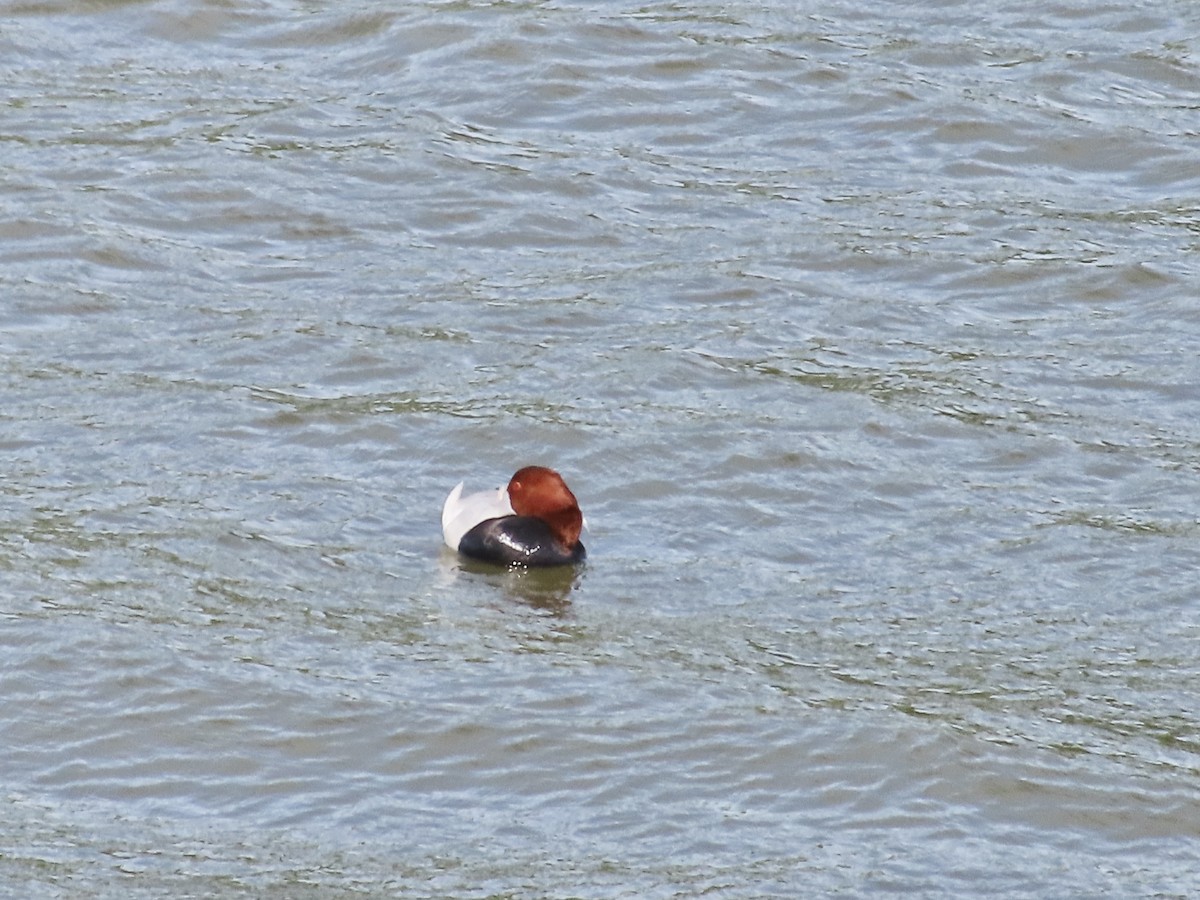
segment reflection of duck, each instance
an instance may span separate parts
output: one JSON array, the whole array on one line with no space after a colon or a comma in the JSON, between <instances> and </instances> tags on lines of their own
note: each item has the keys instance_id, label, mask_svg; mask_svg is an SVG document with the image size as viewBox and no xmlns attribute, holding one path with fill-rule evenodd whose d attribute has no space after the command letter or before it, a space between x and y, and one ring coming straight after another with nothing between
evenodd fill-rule
<instances>
[{"instance_id":1,"label":"reflection of duck","mask_svg":"<svg viewBox=\"0 0 1200 900\"><path fill-rule=\"evenodd\" d=\"M438 561L445 575L453 581L465 576L476 584L488 585L490 590L487 596L493 599L498 595L505 601L510 601L552 617L568 617L572 607L572 594L581 587L584 567L569 565L531 567L518 565L512 565L502 568L494 564L462 556L452 557L448 554ZM496 609L511 610L508 605L502 604Z\"/></svg>"},{"instance_id":2,"label":"reflection of duck","mask_svg":"<svg viewBox=\"0 0 1200 900\"><path fill-rule=\"evenodd\" d=\"M548 467L531 466L520 469L505 488L463 496L461 482L452 490L444 503L442 521L444 540L450 548L468 557L505 565L554 566L581 563L587 554L579 538L584 521L576 499L560 475Z\"/></svg>"}]
</instances>

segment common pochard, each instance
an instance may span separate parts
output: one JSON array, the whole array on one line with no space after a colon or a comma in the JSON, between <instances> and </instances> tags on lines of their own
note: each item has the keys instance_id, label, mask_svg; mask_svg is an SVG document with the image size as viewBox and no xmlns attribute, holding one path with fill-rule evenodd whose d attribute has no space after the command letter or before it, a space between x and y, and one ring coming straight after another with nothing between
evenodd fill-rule
<instances>
[{"instance_id":1,"label":"common pochard","mask_svg":"<svg viewBox=\"0 0 1200 900\"><path fill-rule=\"evenodd\" d=\"M445 543L453 550L472 558L505 565L550 566L574 564L584 560L586 552L579 536L585 522L576 499L559 473L546 467L529 466L516 471L506 487L462 496L464 484L460 482L450 493L443 506L442 524Z\"/></svg>"}]
</instances>

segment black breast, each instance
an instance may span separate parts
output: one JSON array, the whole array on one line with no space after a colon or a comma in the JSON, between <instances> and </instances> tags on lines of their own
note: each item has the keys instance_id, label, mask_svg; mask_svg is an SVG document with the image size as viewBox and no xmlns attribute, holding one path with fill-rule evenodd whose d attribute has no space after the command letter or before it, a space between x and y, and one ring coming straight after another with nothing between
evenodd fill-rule
<instances>
[{"instance_id":1,"label":"black breast","mask_svg":"<svg viewBox=\"0 0 1200 900\"><path fill-rule=\"evenodd\" d=\"M582 561L587 554L581 541L569 549L556 539L546 522L537 517L513 515L489 519L478 524L463 536L458 547L460 553L473 558L508 565L549 566L573 564Z\"/></svg>"}]
</instances>

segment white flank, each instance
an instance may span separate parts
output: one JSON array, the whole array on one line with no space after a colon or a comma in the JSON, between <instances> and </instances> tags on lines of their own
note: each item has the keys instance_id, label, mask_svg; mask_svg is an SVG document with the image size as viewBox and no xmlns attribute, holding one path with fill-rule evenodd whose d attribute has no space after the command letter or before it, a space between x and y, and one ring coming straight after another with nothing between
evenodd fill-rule
<instances>
[{"instance_id":1,"label":"white flank","mask_svg":"<svg viewBox=\"0 0 1200 900\"><path fill-rule=\"evenodd\" d=\"M442 517L443 534L446 545L456 552L463 536L476 525L488 519L515 514L508 499L507 487L462 496L464 483L460 482L449 494L443 506Z\"/></svg>"}]
</instances>

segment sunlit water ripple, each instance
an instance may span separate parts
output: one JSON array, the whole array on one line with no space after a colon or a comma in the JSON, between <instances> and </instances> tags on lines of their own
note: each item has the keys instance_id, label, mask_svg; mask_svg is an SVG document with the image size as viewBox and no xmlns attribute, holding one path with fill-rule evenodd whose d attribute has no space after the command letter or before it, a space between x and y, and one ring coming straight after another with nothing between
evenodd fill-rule
<instances>
[{"instance_id":1,"label":"sunlit water ripple","mask_svg":"<svg viewBox=\"0 0 1200 900\"><path fill-rule=\"evenodd\" d=\"M418 4L10 2L1 21L0 442L0 567L5 806L0 881L13 896L788 897L826 895L1185 897L1200 891L1200 676L1196 590L1200 452L1200 194L1198 12L1191 4L609 4L444 1ZM439 545L438 506L459 478L484 488L535 460L560 467L585 506L590 561L580 572L501 573L462 564Z\"/></svg>"}]
</instances>

